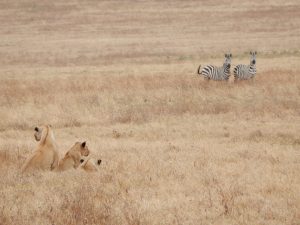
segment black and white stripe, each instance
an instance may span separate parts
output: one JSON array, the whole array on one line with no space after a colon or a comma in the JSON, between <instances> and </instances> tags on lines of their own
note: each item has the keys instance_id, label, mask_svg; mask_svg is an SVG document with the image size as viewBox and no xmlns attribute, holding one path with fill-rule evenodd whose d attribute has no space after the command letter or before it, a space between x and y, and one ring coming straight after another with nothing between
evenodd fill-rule
<instances>
[{"instance_id":1,"label":"black and white stripe","mask_svg":"<svg viewBox=\"0 0 300 225\"><path fill-rule=\"evenodd\" d=\"M199 75L203 75L205 80L218 80L218 81L222 80L226 80L227 81L229 79L230 73L231 60L232 56L231 53L229 54L225 54L225 60L223 66L219 67L211 65L208 65L203 68L201 72L200 73L201 64L198 69L198 73Z\"/></svg>"},{"instance_id":2,"label":"black and white stripe","mask_svg":"<svg viewBox=\"0 0 300 225\"><path fill-rule=\"evenodd\" d=\"M245 65L241 64L236 66L234 69L234 79L235 81L240 80L245 80L254 78L256 74L256 51L254 52L250 52L251 57L250 58L250 65Z\"/></svg>"}]
</instances>

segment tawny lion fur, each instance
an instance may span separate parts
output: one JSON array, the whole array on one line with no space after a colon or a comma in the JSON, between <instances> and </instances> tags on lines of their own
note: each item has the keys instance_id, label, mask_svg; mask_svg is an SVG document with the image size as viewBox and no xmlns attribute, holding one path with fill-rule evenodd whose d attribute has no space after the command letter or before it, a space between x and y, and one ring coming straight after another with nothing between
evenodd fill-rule
<instances>
[{"instance_id":1,"label":"tawny lion fur","mask_svg":"<svg viewBox=\"0 0 300 225\"><path fill-rule=\"evenodd\" d=\"M50 125L46 125L41 127L36 127L35 130L36 131L35 136L36 140L39 141L37 146L34 152L26 161L22 168L22 172L34 170L54 170L58 165L59 158L57 146L54 136L53 132Z\"/></svg>"}]
</instances>

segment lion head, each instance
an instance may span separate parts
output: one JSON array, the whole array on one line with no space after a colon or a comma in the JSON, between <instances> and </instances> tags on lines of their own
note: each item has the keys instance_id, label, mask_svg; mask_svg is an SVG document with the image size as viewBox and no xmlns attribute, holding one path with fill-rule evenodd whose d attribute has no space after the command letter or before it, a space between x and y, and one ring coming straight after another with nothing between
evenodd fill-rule
<instances>
[{"instance_id":1,"label":"lion head","mask_svg":"<svg viewBox=\"0 0 300 225\"><path fill-rule=\"evenodd\" d=\"M45 126L35 127L34 132L35 130L34 136L36 141L41 143L42 144L48 142L55 142L54 133L53 135L52 126L50 125L43 125Z\"/></svg>"},{"instance_id":2,"label":"lion head","mask_svg":"<svg viewBox=\"0 0 300 225\"><path fill-rule=\"evenodd\" d=\"M35 127L34 132L35 130L34 136L36 141L40 141L42 136L43 127Z\"/></svg>"},{"instance_id":3,"label":"lion head","mask_svg":"<svg viewBox=\"0 0 300 225\"><path fill-rule=\"evenodd\" d=\"M74 165L75 169L76 168L80 165L80 161L81 157L86 156L88 156L90 153L90 151L85 141L83 142L76 142L71 149L67 152L66 156L67 158L70 157L72 158L75 164Z\"/></svg>"}]
</instances>

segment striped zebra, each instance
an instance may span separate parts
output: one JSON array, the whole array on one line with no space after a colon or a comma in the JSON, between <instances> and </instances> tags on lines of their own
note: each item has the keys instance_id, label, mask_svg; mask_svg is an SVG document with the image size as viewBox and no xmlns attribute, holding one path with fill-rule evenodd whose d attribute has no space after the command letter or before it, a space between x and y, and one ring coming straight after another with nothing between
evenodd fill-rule
<instances>
[{"instance_id":1,"label":"striped zebra","mask_svg":"<svg viewBox=\"0 0 300 225\"><path fill-rule=\"evenodd\" d=\"M242 80L253 79L256 74L256 56L257 52L256 51L254 52L250 52L251 57L250 58L250 65L245 65L241 64L236 66L234 69L234 81Z\"/></svg>"},{"instance_id":2,"label":"striped zebra","mask_svg":"<svg viewBox=\"0 0 300 225\"><path fill-rule=\"evenodd\" d=\"M223 66L219 67L211 65L208 65L203 68L201 72L200 73L201 64L198 69L198 73L199 75L203 75L205 80L216 80L221 81L219 80L224 80L228 81L230 74L230 70L232 54L231 53L229 54L225 54L225 60Z\"/></svg>"}]
</instances>

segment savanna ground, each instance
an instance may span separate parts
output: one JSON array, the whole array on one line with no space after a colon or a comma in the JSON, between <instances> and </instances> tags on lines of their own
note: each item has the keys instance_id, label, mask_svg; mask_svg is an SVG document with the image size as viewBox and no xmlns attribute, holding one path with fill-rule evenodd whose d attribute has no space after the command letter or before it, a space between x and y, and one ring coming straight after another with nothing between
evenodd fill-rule
<instances>
[{"instance_id":1,"label":"savanna ground","mask_svg":"<svg viewBox=\"0 0 300 225\"><path fill-rule=\"evenodd\" d=\"M300 225L300 50L300 4L298 0L250 1L142 1L51 1L0 1L0 176L0 224L208 224L287 224ZM52 124L60 149L61 155L77 141L86 140L94 156L102 159L100 171L91 175L77 170L60 173L46 172L20 175L20 168L34 148L33 127L41 124ZM241 82L235 85L231 79L229 83L206 82L195 74L199 64L222 64L224 52L232 51L234 64L249 63L249 50L258 50L258 73L254 82Z\"/></svg>"}]
</instances>

